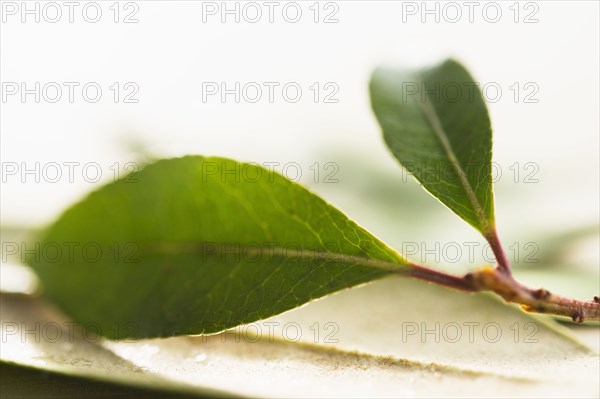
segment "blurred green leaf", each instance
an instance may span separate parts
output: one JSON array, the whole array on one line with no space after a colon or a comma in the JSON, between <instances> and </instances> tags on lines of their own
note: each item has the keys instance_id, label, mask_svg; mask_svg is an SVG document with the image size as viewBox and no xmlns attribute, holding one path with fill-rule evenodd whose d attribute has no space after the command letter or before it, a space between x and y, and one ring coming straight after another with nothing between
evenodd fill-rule
<instances>
[{"instance_id":1,"label":"blurred green leaf","mask_svg":"<svg viewBox=\"0 0 600 399\"><path fill-rule=\"evenodd\" d=\"M0 322L2 342L0 357L2 368L0 383L2 393L1 397L42 397L46 398L83 397L171 397L175 398L202 397L231 397L230 393L223 387L216 389L175 382L164 376L153 374L106 349L102 345L103 341L96 332L85 330L84 326L67 319L53 307L42 300L27 295L9 294L0 294ZM40 375L40 371L52 373L46 376ZM149 391L159 391L160 395L155 396Z\"/></svg>"},{"instance_id":2,"label":"blurred green leaf","mask_svg":"<svg viewBox=\"0 0 600 399\"><path fill-rule=\"evenodd\" d=\"M557 267L568 272L569 267L564 264L568 262L568 254L572 254L574 246L585 239L600 235L600 227L597 223L590 225L585 225L580 227L562 231L540 231L529 233L530 237L536 237L535 246L535 253L530 254L533 262L527 262L527 256L520 256L515 258L513 264L517 268L531 268L556 271ZM527 242L523 238L522 242Z\"/></svg>"},{"instance_id":3,"label":"blurred green leaf","mask_svg":"<svg viewBox=\"0 0 600 399\"><path fill-rule=\"evenodd\" d=\"M85 398L126 399L130 398L135 399L139 398L152 399L184 399L204 397L208 396L159 391L158 392L138 387L121 385L106 381L92 380L85 378L66 375L49 371L43 369L26 367L15 364L0 361L0 374L3 378L0 387L0 396L4 399L16 398L75 399Z\"/></svg>"}]
</instances>

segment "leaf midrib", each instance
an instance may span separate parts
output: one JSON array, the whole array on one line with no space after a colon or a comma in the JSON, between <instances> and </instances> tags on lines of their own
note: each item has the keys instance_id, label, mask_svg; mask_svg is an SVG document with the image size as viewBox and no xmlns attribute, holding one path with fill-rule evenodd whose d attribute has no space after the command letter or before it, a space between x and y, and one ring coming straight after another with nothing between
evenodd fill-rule
<instances>
[{"instance_id":1,"label":"leaf midrib","mask_svg":"<svg viewBox=\"0 0 600 399\"><path fill-rule=\"evenodd\" d=\"M461 185L465 191L469 200L475 211L484 234L490 231L490 226L481 205L478 200L475 193L468 180L467 176L453 150L448 137L434 108L430 103L428 94L422 95L420 86L416 94L417 98L417 103L421 109L441 144L451 164L455 170L459 178ZM419 75L420 81L426 82L422 75Z\"/></svg>"},{"instance_id":2,"label":"leaf midrib","mask_svg":"<svg viewBox=\"0 0 600 399\"><path fill-rule=\"evenodd\" d=\"M166 255L190 254L213 255L239 255L248 257L263 256L290 258L296 259L298 258L311 260L317 260L322 262L329 261L347 265L358 265L378 269L392 273L401 273L409 270L413 267L410 262L402 258L396 262L375 258L318 250L287 248L279 246L269 246L249 247L239 243L217 243L217 251L212 252L208 252L205 244L189 242L190 243L174 242L158 242L156 243L145 243L140 251L141 255L155 255L159 254Z\"/></svg>"}]
</instances>

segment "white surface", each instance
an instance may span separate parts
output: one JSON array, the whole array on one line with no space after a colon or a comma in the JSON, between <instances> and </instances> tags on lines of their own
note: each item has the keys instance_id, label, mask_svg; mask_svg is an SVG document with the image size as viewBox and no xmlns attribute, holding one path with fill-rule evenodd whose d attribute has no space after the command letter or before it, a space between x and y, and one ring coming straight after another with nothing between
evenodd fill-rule
<instances>
[{"instance_id":1,"label":"white surface","mask_svg":"<svg viewBox=\"0 0 600 399\"><path fill-rule=\"evenodd\" d=\"M417 15L402 22L402 1L338 1L337 24L312 23L311 2L300 2L304 17L296 24L287 23L276 12L275 23L220 23L217 16L202 23L202 1L138 1L137 24L112 23L111 2L100 2L104 15L96 25L85 22L76 10L72 25L64 18L56 24L19 21L19 16L4 15L1 31L1 81L6 82L98 82L104 90L102 100L92 105L76 96L74 104L62 100L56 104L13 101L1 103L1 162L59 162L99 163L104 181L111 181L110 165L136 159L123 145L124 137L142 141L151 151L165 157L190 153L221 155L261 162L300 162L306 178L312 163L332 161L330 151L364 151L368 157L390 168L396 167L383 144L369 105L366 87L370 70L381 63L412 67L436 62L450 55L462 60L482 83L497 82L505 95L490 107L495 130L494 145L495 160L507 168L515 162L538 162L540 183L524 186L526 193L520 213L499 205L500 227L527 217L527 224L560 226L598 219L599 150L598 119L599 56L598 1L538 1L537 24L513 23L512 2L499 2L503 15L499 23L487 23L478 11L472 24L467 21L465 5L459 2L465 15L459 23L420 21ZM3 224L43 224L53 220L62 209L99 184L88 183L76 172L73 184L65 177L58 183L34 183L29 175L27 185L8 175L1 194ZM203 82L298 82L305 90L302 100L293 105L279 99L272 103L202 103L201 88ZM308 87L313 82L334 82L339 85L338 104L311 103ZM109 96L111 82L135 82L139 85L138 104L112 103ZM538 104L513 103L509 85L535 82L539 87ZM520 18L532 10L521 10Z\"/></svg>"}]
</instances>

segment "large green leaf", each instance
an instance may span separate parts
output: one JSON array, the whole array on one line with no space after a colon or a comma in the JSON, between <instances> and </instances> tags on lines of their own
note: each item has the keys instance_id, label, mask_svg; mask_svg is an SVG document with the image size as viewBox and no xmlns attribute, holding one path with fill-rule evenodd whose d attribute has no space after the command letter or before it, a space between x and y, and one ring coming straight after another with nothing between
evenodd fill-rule
<instances>
[{"instance_id":1,"label":"large green leaf","mask_svg":"<svg viewBox=\"0 0 600 399\"><path fill-rule=\"evenodd\" d=\"M373 74L370 85L372 107L383 130L385 140L392 153L409 172L432 194L468 223L487 236L494 230L494 209L491 172L492 137L490 120L483 97L474 80L462 65L452 60L448 60L440 65L429 69L413 72L378 69Z\"/></svg>"},{"instance_id":2,"label":"large green leaf","mask_svg":"<svg viewBox=\"0 0 600 399\"><path fill-rule=\"evenodd\" d=\"M211 333L278 314L330 293L390 274L411 266L403 258L327 203L301 186L257 165L238 163L228 159L192 156L160 161L146 167L131 179L126 178L102 188L71 208L48 230L39 246L37 257L29 256L28 261L40 277L46 295L78 322L91 326L105 336L113 338L136 337L157 337L187 334ZM56 247L63 251L56 257Z\"/></svg>"}]
</instances>

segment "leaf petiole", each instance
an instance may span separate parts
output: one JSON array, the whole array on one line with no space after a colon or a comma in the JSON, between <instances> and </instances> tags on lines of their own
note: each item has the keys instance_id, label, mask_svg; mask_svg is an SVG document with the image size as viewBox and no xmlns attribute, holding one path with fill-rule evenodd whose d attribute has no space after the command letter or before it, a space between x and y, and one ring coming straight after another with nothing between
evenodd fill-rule
<instances>
[{"instance_id":1,"label":"leaf petiole","mask_svg":"<svg viewBox=\"0 0 600 399\"><path fill-rule=\"evenodd\" d=\"M492 227L487 234L483 234L485 238L489 244L493 252L497 262L497 270L501 273L511 277L512 273L510 263L502 246L495 227Z\"/></svg>"}]
</instances>

